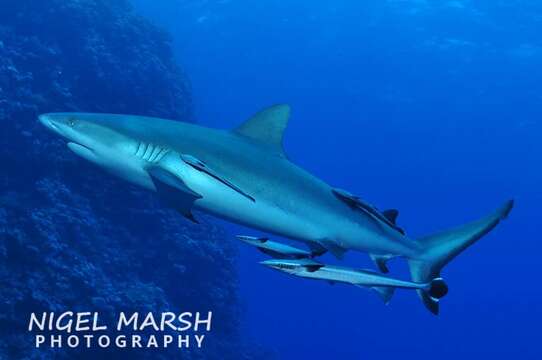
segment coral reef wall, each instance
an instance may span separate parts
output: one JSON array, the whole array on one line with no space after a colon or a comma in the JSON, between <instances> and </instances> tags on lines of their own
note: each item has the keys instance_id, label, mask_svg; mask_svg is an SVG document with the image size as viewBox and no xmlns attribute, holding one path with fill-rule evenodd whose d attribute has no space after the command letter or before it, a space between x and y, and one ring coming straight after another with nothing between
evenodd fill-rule
<instances>
[{"instance_id":1,"label":"coral reef wall","mask_svg":"<svg viewBox=\"0 0 542 360\"><path fill-rule=\"evenodd\" d=\"M243 344L239 328L239 311L235 265L236 251L224 232L200 215L202 225L195 225L160 205L153 196L105 174L71 154L60 139L56 139L36 122L37 113L60 111L84 111L140 114L191 121L191 95L187 78L175 63L167 35L133 12L126 0L0 0L0 158L2 165L0 176L0 359L41 358L93 358L97 356L114 358L167 358L173 354L182 358L253 358L255 351ZM109 314L119 311L213 311L213 331L208 337L204 351L171 352L114 350L36 350L26 330L30 312L66 311L98 311Z\"/></svg>"}]
</instances>

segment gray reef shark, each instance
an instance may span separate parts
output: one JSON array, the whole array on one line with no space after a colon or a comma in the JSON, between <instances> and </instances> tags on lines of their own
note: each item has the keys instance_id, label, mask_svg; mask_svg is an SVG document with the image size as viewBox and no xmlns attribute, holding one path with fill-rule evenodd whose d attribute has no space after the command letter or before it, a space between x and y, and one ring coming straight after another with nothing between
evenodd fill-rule
<instances>
[{"instance_id":1,"label":"gray reef shark","mask_svg":"<svg viewBox=\"0 0 542 360\"><path fill-rule=\"evenodd\" d=\"M407 258L413 282L426 283L439 276L441 269L457 255L495 227L511 210L514 201L509 201L492 213L481 219L448 231L418 239L410 239L396 223L397 210L382 211L345 190L334 188L289 161L282 147L283 134L287 126L290 110L287 105L277 105L261 111L235 129L229 130L212 129L188 123L154 118L126 115L80 113L53 113L40 115L39 119L43 125L67 140L69 149L83 158L132 183L157 193L164 201L190 220L196 221L191 210L198 209L237 223L306 243L316 255L328 251L340 259L347 250L367 252L382 272L387 272L386 261L394 257ZM436 314L439 309L439 300L428 296L426 292L417 290L427 309Z\"/></svg>"}]
</instances>

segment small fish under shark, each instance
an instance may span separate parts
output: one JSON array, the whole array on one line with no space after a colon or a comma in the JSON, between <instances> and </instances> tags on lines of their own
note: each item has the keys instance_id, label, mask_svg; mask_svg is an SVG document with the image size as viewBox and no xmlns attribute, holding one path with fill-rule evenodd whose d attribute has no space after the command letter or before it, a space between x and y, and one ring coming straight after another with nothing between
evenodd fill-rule
<instances>
[{"instance_id":1,"label":"small fish under shark","mask_svg":"<svg viewBox=\"0 0 542 360\"><path fill-rule=\"evenodd\" d=\"M408 237L403 227L397 225L398 212L394 209L381 210L354 194L331 186L289 161L282 145L290 114L289 105L275 105L259 112L233 130L219 130L177 121L138 116L94 113L52 113L40 115L39 120L46 128L67 140L67 147L76 154L126 181L156 193L164 202L192 222L198 222L192 210L200 210L231 221L266 232L305 243L315 257L328 251L340 260L348 250L366 252L382 272L388 272L386 262L393 257L405 258L408 262L413 282L425 284L440 277L441 269L464 250L490 231L510 213L514 201L508 201L485 217L450 230L416 239ZM439 300L419 288L417 292L426 308L436 315L439 311Z\"/></svg>"},{"instance_id":2,"label":"small fish under shark","mask_svg":"<svg viewBox=\"0 0 542 360\"><path fill-rule=\"evenodd\" d=\"M356 269L345 267L324 264L311 259L320 255L263 237L257 237L238 235L238 239L256 248L262 252L275 258L259 262L263 265L299 277L327 281L332 284L337 283L345 283L373 290L388 304L396 288L419 290L423 291L436 301L446 295L448 291L447 286L442 278L436 278L426 283L418 283L400 280L365 269Z\"/></svg>"},{"instance_id":3,"label":"small fish under shark","mask_svg":"<svg viewBox=\"0 0 542 360\"><path fill-rule=\"evenodd\" d=\"M337 283L343 283L370 289L376 292L386 304L389 302L396 288L420 290L436 301L446 295L448 291L447 286L442 278L436 278L427 283L417 283L395 279L366 269L356 269L345 267L323 264L310 259L271 259L260 262L265 266L300 277L327 281L332 284Z\"/></svg>"},{"instance_id":4,"label":"small fish under shark","mask_svg":"<svg viewBox=\"0 0 542 360\"><path fill-rule=\"evenodd\" d=\"M238 235L237 238L242 241L246 243L255 247L262 252L273 257L283 259L298 259L311 258L320 255L315 253L278 242L270 240L265 237L260 237L246 236Z\"/></svg>"}]
</instances>

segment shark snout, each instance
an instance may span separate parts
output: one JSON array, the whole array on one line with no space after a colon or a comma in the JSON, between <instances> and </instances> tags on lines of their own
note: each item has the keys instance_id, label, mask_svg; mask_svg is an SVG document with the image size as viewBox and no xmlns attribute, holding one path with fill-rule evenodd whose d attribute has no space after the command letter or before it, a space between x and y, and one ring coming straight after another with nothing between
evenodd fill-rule
<instances>
[{"instance_id":1,"label":"shark snout","mask_svg":"<svg viewBox=\"0 0 542 360\"><path fill-rule=\"evenodd\" d=\"M74 120L70 120L70 118L63 115L63 114L48 113L46 114L42 114L38 116L39 122L51 131L65 138L71 138L73 135L73 131Z\"/></svg>"},{"instance_id":2,"label":"shark snout","mask_svg":"<svg viewBox=\"0 0 542 360\"><path fill-rule=\"evenodd\" d=\"M70 141L80 142L81 135L81 131L76 129L76 125L78 122L75 116L68 113L46 113L38 116L39 122L52 132Z\"/></svg>"},{"instance_id":3,"label":"shark snout","mask_svg":"<svg viewBox=\"0 0 542 360\"><path fill-rule=\"evenodd\" d=\"M60 114L51 113L49 114L43 114L38 116L39 121L47 128L67 141L68 148L77 154L87 158L90 156L85 156L91 149L85 145L86 142L78 131L74 127L76 122L75 118Z\"/></svg>"},{"instance_id":4,"label":"shark snout","mask_svg":"<svg viewBox=\"0 0 542 360\"><path fill-rule=\"evenodd\" d=\"M42 114L38 116L39 121L46 127L52 131L57 133L61 132L59 127L49 114Z\"/></svg>"}]
</instances>

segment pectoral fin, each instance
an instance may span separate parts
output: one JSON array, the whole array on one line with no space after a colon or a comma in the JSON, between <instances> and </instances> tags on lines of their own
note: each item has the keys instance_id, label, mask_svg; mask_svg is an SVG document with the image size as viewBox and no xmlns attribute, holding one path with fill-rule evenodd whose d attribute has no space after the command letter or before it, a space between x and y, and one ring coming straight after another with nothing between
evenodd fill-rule
<instances>
[{"instance_id":1,"label":"pectoral fin","mask_svg":"<svg viewBox=\"0 0 542 360\"><path fill-rule=\"evenodd\" d=\"M202 196L189 189L183 181L174 174L167 170L157 166L149 169L148 172L152 179L159 197L169 206L173 207L183 215L194 223L198 223L191 212L195 200L201 198Z\"/></svg>"},{"instance_id":2,"label":"pectoral fin","mask_svg":"<svg viewBox=\"0 0 542 360\"><path fill-rule=\"evenodd\" d=\"M181 154L181 158L184 162L192 167L197 170L207 174L208 175L242 195L254 202L255 200L254 198L246 193L237 186L215 171L202 161L191 155L185 154Z\"/></svg>"}]
</instances>

